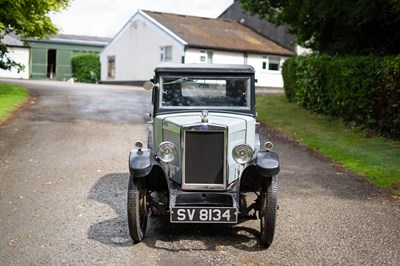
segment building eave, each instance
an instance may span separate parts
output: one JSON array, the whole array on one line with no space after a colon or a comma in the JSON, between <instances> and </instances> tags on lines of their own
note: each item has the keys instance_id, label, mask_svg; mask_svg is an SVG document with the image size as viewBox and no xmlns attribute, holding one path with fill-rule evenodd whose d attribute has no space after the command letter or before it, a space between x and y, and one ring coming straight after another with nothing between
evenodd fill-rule
<instances>
[{"instance_id":1,"label":"building eave","mask_svg":"<svg viewBox=\"0 0 400 266\"><path fill-rule=\"evenodd\" d=\"M140 10L137 12L145 17L151 22L165 32L171 36L184 46L187 46L188 44L185 40L181 38L172 31L147 14L146 15L146 11Z\"/></svg>"},{"instance_id":2,"label":"building eave","mask_svg":"<svg viewBox=\"0 0 400 266\"><path fill-rule=\"evenodd\" d=\"M263 51L258 50L240 49L229 49L221 47L203 46L197 45L193 45L189 44L186 46L189 50L191 48L196 49L200 49L217 51L232 52L244 53L251 54L264 54L281 56L285 56L290 57L295 56L295 53L279 53L266 50L261 50Z\"/></svg>"},{"instance_id":3,"label":"building eave","mask_svg":"<svg viewBox=\"0 0 400 266\"><path fill-rule=\"evenodd\" d=\"M63 44L76 45L91 46L104 47L109 43L105 42L92 41L76 40L69 40L53 38L51 39L41 39L43 40L30 39L26 40L27 42L42 43L46 43Z\"/></svg>"}]
</instances>

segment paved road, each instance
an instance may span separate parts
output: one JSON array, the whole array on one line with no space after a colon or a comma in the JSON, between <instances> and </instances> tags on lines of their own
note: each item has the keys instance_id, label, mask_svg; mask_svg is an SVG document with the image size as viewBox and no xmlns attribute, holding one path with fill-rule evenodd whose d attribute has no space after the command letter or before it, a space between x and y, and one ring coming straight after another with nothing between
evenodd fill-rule
<instances>
[{"instance_id":1,"label":"paved road","mask_svg":"<svg viewBox=\"0 0 400 266\"><path fill-rule=\"evenodd\" d=\"M385 192L378 190L361 179L314 155L303 148L264 128L263 138L272 139L283 163L279 181L279 206L277 230L274 244L265 251L257 240L258 221L250 221L233 226L213 226L171 225L158 218L151 217L147 239L143 242L134 246L128 236L126 211L127 167L128 153L135 140L145 137L145 122L143 115L149 108L149 94L139 88L72 84L57 82L42 82L15 81L29 87L36 97L31 106L22 112L6 125L0 126L0 265L255 265L400 265L400 205Z\"/></svg>"}]
</instances>

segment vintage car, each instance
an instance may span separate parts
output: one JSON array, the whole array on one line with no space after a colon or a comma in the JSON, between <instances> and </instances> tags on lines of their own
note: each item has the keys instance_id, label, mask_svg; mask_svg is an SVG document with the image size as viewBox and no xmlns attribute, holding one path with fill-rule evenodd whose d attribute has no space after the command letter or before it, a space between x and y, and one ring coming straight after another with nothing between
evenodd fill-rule
<instances>
[{"instance_id":1,"label":"vintage car","mask_svg":"<svg viewBox=\"0 0 400 266\"><path fill-rule=\"evenodd\" d=\"M155 77L144 84L144 88L152 91L153 110L149 117L149 130L146 148L143 141L137 141L129 157L129 167L130 173L127 208L129 229L133 242L141 242L146 235L147 222L150 211L167 217L171 223L219 223L234 224L245 219L260 219L260 242L267 247L273 242L277 208L277 178L280 168L278 155L271 151L273 145L267 141L261 149L258 131L259 125L256 121L255 98L255 76L254 69L247 65L185 64L163 64L155 68ZM254 202L248 205L246 197L253 193Z\"/></svg>"}]
</instances>

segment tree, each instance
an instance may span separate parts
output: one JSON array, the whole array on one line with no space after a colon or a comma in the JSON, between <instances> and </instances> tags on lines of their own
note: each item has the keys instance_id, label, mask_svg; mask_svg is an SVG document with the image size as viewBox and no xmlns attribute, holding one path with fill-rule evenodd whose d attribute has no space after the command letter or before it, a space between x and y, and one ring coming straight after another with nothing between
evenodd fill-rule
<instances>
[{"instance_id":1,"label":"tree","mask_svg":"<svg viewBox=\"0 0 400 266\"><path fill-rule=\"evenodd\" d=\"M296 35L297 43L303 46L322 53L333 54L367 54L371 53L382 54L398 54L400 50L400 0L337 0L333 1L329 0L240 0L243 8L254 15L256 14L277 25L287 25L292 33Z\"/></svg>"},{"instance_id":2,"label":"tree","mask_svg":"<svg viewBox=\"0 0 400 266\"><path fill-rule=\"evenodd\" d=\"M15 62L7 56L8 50L6 46L2 41L4 36L13 32L21 37L22 41L28 38L44 38L57 33L58 29L52 22L48 14L51 12L58 12L68 7L69 0L0 0L0 69L4 69L8 70L14 67L20 68L22 66Z\"/></svg>"}]
</instances>

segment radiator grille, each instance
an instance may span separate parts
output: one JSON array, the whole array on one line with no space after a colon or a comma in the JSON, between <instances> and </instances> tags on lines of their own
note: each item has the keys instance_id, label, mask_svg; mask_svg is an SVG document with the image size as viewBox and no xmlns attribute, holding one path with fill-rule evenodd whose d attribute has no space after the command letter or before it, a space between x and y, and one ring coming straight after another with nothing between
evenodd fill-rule
<instances>
[{"instance_id":1,"label":"radiator grille","mask_svg":"<svg viewBox=\"0 0 400 266\"><path fill-rule=\"evenodd\" d=\"M184 184L189 186L192 185L200 185L211 186L216 185L221 188L225 184L224 179L224 160L225 162L224 132L206 131L208 132L200 131L186 131L185 136L184 157L185 163Z\"/></svg>"}]
</instances>

